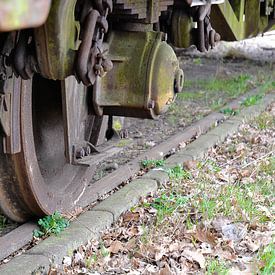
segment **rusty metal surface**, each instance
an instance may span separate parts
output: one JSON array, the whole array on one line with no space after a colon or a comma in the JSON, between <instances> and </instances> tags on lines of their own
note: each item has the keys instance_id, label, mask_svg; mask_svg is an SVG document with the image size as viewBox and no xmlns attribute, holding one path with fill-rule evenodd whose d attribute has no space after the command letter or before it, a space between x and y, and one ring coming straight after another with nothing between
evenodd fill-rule
<instances>
[{"instance_id":1,"label":"rusty metal surface","mask_svg":"<svg viewBox=\"0 0 275 275\"><path fill-rule=\"evenodd\" d=\"M16 89L21 94L20 107L20 117L21 149L20 153L11 155L3 154L2 147L0 157L0 208L3 213L15 221L22 222L31 217L35 216L39 216L51 213L56 210L62 211L71 209L76 206L78 199L87 187L88 182L84 175L87 168L68 164L64 155L65 150L61 93L61 86L59 81L46 80L36 75L33 80L18 80L19 84ZM87 112L86 90L82 85L82 89L75 90L80 94L78 105L79 113L75 117L74 124L79 127L71 130L76 131L77 138L85 140L87 133L92 125L89 121L91 117ZM67 91L68 95L72 94L71 89L75 89L73 85L69 85Z\"/></svg>"},{"instance_id":2,"label":"rusty metal surface","mask_svg":"<svg viewBox=\"0 0 275 275\"><path fill-rule=\"evenodd\" d=\"M37 27L43 24L46 20L50 8L51 0L0 0L0 31L8 31L20 29L33 27Z\"/></svg>"}]
</instances>

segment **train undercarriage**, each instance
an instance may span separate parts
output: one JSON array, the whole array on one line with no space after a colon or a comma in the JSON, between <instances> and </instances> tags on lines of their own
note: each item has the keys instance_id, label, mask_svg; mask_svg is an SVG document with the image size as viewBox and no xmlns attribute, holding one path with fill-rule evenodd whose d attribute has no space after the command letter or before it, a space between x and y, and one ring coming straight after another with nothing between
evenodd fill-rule
<instances>
[{"instance_id":1,"label":"train undercarriage","mask_svg":"<svg viewBox=\"0 0 275 275\"><path fill-rule=\"evenodd\" d=\"M0 0L0 123L1 127L0 172L0 211L14 221L23 222L33 217L49 214L56 210L61 212L75 209L88 181L87 175L92 168L94 158L101 153L101 145L107 142L113 136L112 116L120 116L153 119L164 113L183 89L184 73L180 67L174 48L186 48L194 44L201 52L211 50L220 39L232 41L256 35L273 26L275 18L274 0L261 1L257 0L215 0L211 1L197 0L114 0L48 0L4 1Z\"/></svg>"}]
</instances>

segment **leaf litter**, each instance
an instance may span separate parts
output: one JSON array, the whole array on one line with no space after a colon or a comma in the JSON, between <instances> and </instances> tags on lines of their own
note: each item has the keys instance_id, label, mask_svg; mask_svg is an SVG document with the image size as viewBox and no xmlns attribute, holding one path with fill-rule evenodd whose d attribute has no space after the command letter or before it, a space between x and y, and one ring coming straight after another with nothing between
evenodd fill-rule
<instances>
[{"instance_id":1,"label":"leaf litter","mask_svg":"<svg viewBox=\"0 0 275 275\"><path fill-rule=\"evenodd\" d=\"M63 265L58 267L53 266L50 272L68 274L157 274L161 275L178 274L270 274L275 273L274 236L275 229L274 218L275 209L274 205L274 183L275 159L274 155L275 135L275 108L274 103L267 112L262 114L252 122L242 125L237 133L228 137L223 144L214 147L209 150L205 159L183 163L182 173L177 166L170 180L156 192L140 200L139 204L122 215L112 227L102 233L100 240L92 240L64 258Z\"/></svg>"}]
</instances>

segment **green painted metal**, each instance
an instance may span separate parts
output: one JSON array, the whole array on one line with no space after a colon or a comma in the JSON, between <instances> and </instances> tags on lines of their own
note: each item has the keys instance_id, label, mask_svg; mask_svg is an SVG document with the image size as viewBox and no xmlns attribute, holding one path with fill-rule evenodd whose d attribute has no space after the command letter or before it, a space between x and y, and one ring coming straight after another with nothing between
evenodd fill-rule
<instances>
[{"instance_id":1,"label":"green painted metal","mask_svg":"<svg viewBox=\"0 0 275 275\"><path fill-rule=\"evenodd\" d=\"M173 12L172 16L171 29L171 36L172 44L177 47L182 48L187 48L194 43L192 35L193 21L192 17L188 14L186 12L184 9L175 9Z\"/></svg>"},{"instance_id":2,"label":"green painted metal","mask_svg":"<svg viewBox=\"0 0 275 275\"><path fill-rule=\"evenodd\" d=\"M80 30L79 22L75 20L74 10L77 0L53 0L53 1L48 18L44 25L34 30L36 49L37 56L40 73L45 77L52 79L57 79L61 80L72 74L73 74L74 59L79 45L79 28Z\"/></svg>"},{"instance_id":3,"label":"green painted metal","mask_svg":"<svg viewBox=\"0 0 275 275\"><path fill-rule=\"evenodd\" d=\"M230 41L239 40L252 36L254 36L263 31L269 23L268 14L261 14L260 4L260 0L225 0L224 4L217 5L213 5L211 15L211 22L214 28L222 35L222 39ZM266 11L268 11L268 7L274 7L274 0L266 1Z\"/></svg>"},{"instance_id":4,"label":"green painted metal","mask_svg":"<svg viewBox=\"0 0 275 275\"><path fill-rule=\"evenodd\" d=\"M114 67L102 80L102 90L94 94L94 103L103 109L104 114L114 114L118 115L148 118L154 118L166 111L169 105L175 98L174 84L175 78L179 69L179 64L176 56L173 50L164 40L164 34L157 32L129 32L113 31L108 42L110 46L109 53L109 58L113 61Z\"/></svg>"},{"instance_id":5,"label":"green painted metal","mask_svg":"<svg viewBox=\"0 0 275 275\"><path fill-rule=\"evenodd\" d=\"M48 14L50 8L51 0L0 0L0 31L8 31L25 28L34 27L41 25L46 21Z\"/></svg>"}]
</instances>

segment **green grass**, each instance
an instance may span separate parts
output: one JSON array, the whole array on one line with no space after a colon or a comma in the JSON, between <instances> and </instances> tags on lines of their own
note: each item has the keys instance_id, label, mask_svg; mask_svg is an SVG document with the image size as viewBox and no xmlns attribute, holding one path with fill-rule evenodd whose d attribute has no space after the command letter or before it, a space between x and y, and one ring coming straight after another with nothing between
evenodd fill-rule
<instances>
[{"instance_id":1,"label":"green grass","mask_svg":"<svg viewBox=\"0 0 275 275\"><path fill-rule=\"evenodd\" d=\"M202 63L202 62L201 58L194 58L193 61L194 64L197 65L201 65Z\"/></svg>"},{"instance_id":2,"label":"green grass","mask_svg":"<svg viewBox=\"0 0 275 275\"><path fill-rule=\"evenodd\" d=\"M165 161L163 160L144 160L140 162L142 163L141 164L142 168L153 169L151 168L159 167L163 166L165 163Z\"/></svg>"},{"instance_id":3,"label":"green grass","mask_svg":"<svg viewBox=\"0 0 275 275\"><path fill-rule=\"evenodd\" d=\"M271 114L267 113L263 113L255 119L256 125L256 127L260 129L260 130L264 130L268 128L272 128L275 127L275 120L273 116Z\"/></svg>"},{"instance_id":4,"label":"green grass","mask_svg":"<svg viewBox=\"0 0 275 275\"><path fill-rule=\"evenodd\" d=\"M275 246L273 242L266 247L264 248L258 253L257 262L260 263L259 273L256 274L268 275L273 274L275 273Z\"/></svg>"},{"instance_id":5,"label":"green grass","mask_svg":"<svg viewBox=\"0 0 275 275\"><path fill-rule=\"evenodd\" d=\"M247 107L255 105L260 102L260 101L263 97L263 95L262 94L259 94L255 95L248 97L243 101L241 105Z\"/></svg>"},{"instance_id":6,"label":"green grass","mask_svg":"<svg viewBox=\"0 0 275 275\"><path fill-rule=\"evenodd\" d=\"M226 109L222 109L220 112L224 114L224 115L231 116L237 115L239 112L239 110L238 109L228 108L224 108Z\"/></svg>"},{"instance_id":7,"label":"green grass","mask_svg":"<svg viewBox=\"0 0 275 275\"><path fill-rule=\"evenodd\" d=\"M179 165L176 166L167 170L168 175L171 180L178 180L187 179L191 179L191 177L192 177L190 172L185 170L186 169L184 169Z\"/></svg>"},{"instance_id":8,"label":"green grass","mask_svg":"<svg viewBox=\"0 0 275 275\"><path fill-rule=\"evenodd\" d=\"M159 223L166 217L171 215L179 208L185 205L189 201L189 197L180 194L174 193L163 193L158 197L153 200L153 202L148 205L156 209L157 211L157 223Z\"/></svg>"},{"instance_id":9,"label":"green grass","mask_svg":"<svg viewBox=\"0 0 275 275\"><path fill-rule=\"evenodd\" d=\"M193 99L205 97L205 94L216 94L220 95L223 91L227 96L235 97L245 92L249 89L250 85L249 81L250 77L242 73L241 75L226 79L222 79L214 78L207 80L197 80L196 82L192 81L185 81L185 89L199 90L203 91L198 93L190 92L183 92L178 95L180 99Z\"/></svg>"},{"instance_id":10,"label":"green grass","mask_svg":"<svg viewBox=\"0 0 275 275\"><path fill-rule=\"evenodd\" d=\"M67 227L69 226L69 221L63 217L62 216L59 212L55 211L52 215L50 215L38 220L39 229L34 231L33 233L34 237L40 237L47 236L53 234L57 235L61 232Z\"/></svg>"},{"instance_id":11,"label":"green grass","mask_svg":"<svg viewBox=\"0 0 275 275\"><path fill-rule=\"evenodd\" d=\"M209 275L224 275L228 274L229 271L224 261L216 259L213 259L209 261L207 265L207 270L206 274Z\"/></svg>"}]
</instances>

